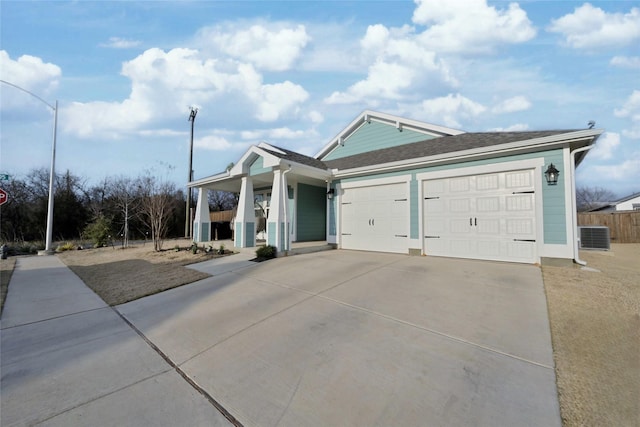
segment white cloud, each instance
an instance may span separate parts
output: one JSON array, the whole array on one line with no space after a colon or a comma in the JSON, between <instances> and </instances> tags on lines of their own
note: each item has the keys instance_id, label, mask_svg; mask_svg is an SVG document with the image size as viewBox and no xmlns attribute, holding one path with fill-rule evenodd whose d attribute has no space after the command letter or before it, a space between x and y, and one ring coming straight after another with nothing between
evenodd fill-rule
<instances>
[{"instance_id":1,"label":"white cloud","mask_svg":"<svg viewBox=\"0 0 640 427\"><path fill-rule=\"evenodd\" d=\"M614 181L629 182L629 183L633 182L637 183L640 182L640 152L634 152L623 161L617 164L611 165L599 165L593 167L596 176L605 176Z\"/></svg>"},{"instance_id":2,"label":"white cloud","mask_svg":"<svg viewBox=\"0 0 640 427\"><path fill-rule=\"evenodd\" d=\"M456 87L458 83L443 60L438 59L435 52L427 50L422 46L410 27L394 28L390 29L380 24L369 26L360 43L363 57L369 58L369 64L366 77L350 86L346 91L336 91L324 100L328 104L343 104L358 103L365 99L369 106L377 106L382 100L401 100L415 95L416 91L423 87Z\"/></svg>"},{"instance_id":3,"label":"white cloud","mask_svg":"<svg viewBox=\"0 0 640 427\"><path fill-rule=\"evenodd\" d=\"M74 103L67 107L65 114L69 119L64 122L64 130L85 138L99 133L114 138L120 133L132 132L144 127L186 114L188 106L199 105L216 112L215 100L223 99L234 99L234 103L254 111L254 116L261 121L275 121L289 114L298 114L299 106L310 96L302 87L288 81L271 84L263 84L262 77L252 65L232 60L206 58L196 49L176 48L166 52L157 48L152 48L122 65L122 74L131 80L131 91L129 97L121 102L102 102Z\"/></svg>"},{"instance_id":4,"label":"white cloud","mask_svg":"<svg viewBox=\"0 0 640 427\"><path fill-rule=\"evenodd\" d=\"M416 101L417 94L434 93L444 93L460 86L460 82L453 74L448 64L438 53L490 53L499 45L523 42L535 37L535 31L525 12L515 3L503 10L488 6L485 0L474 0L462 2L454 2L447 0L417 0L412 22L427 27L423 32L418 32L416 27L407 25L389 28L381 24L370 25L360 41L361 52L359 56L367 66L367 75L344 90L334 92L324 100L328 104L352 104L365 102L370 107L377 107L385 101Z\"/></svg>"},{"instance_id":5,"label":"white cloud","mask_svg":"<svg viewBox=\"0 0 640 427\"><path fill-rule=\"evenodd\" d=\"M625 103L622 108L614 110L614 115L623 118L629 118L631 122L631 128L622 130L622 134L627 137L634 139L640 139L640 90L634 90Z\"/></svg>"},{"instance_id":6,"label":"white cloud","mask_svg":"<svg viewBox=\"0 0 640 427\"><path fill-rule=\"evenodd\" d=\"M195 139L194 142L194 147L206 150L215 151L226 151L237 147L226 139L226 138L214 135L209 135L204 137Z\"/></svg>"},{"instance_id":7,"label":"white cloud","mask_svg":"<svg viewBox=\"0 0 640 427\"><path fill-rule=\"evenodd\" d=\"M607 160L612 158L616 149L620 144L620 134L612 132L606 132L598 139L596 143L594 148L590 151L590 157L602 160Z\"/></svg>"},{"instance_id":8,"label":"white cloud","mask_svg":"<svg viewBox=\"0 0 640 427\"><path fill-rule=\"evenodd\" d=\"M348 88L346 92L334 92L324 101L329 104L341 104L356 103L363 99L370 99L370 103L374 104L376 99L398 100L402 98L402 91L408 88L411 84L415 75L415 71L413 68L396 63L389 63L380 61L369 67L369 72L367 78L356 83Z\"/></svg>"},{"instance_id":9,"label":"white cloud","mask_svg":"<svg viewBox=\"0 0 640 427\"><path fill-rule=\"evenodd\" d=\"M308 112L307 116L310 121L315 124L319 124L323 122L324 122L324 116L319 112L315 110Z\"/></svg>"},{"instance_id":10,"label":"white cloud","mask_svg":"<svg viewBox=\"0 0 640 427\"><path fill-rule=\"evenodd\" d=\"M423 112L422 116L426 117L428 121L445 125L449 127L458 128L462 127L460 121L474 118L486 111L486 107L457 93L456 95L450 94L445 97L436 98L423 101L421 107Z\"/></svg>"},{"instance_id":11,"label":"white cloud","mask_svg":"<svg viewBox=\"0 0 640 427\"><path fill-rule=\"evenodd\" d=\"M640 69L640 57L615 56L611 59L610 64L614 66L625 68Z\"/></svg>"},{"instance_id":12,"label":"white cloud","mask_svg":"<svg viewBox=\"0 0 640 427\"><path fill-rule=\"evenodd\" d=\"M296 130L286 127L279 127L279 128L244 131L240 133L242 139L245 140L255 141L262 140L298 140L306 138L315 133L311 131Z\"/></svg>"},{"instance_id":13,"label":"white cloud","mask_svg":"<svg viewBox=\"0 0 640 427\"><path fill-rule=\"evenodd\" d=\"M527 124L518 123L504 128L500 127L488 129L489 132L518 132L525 131L529 130L529 125Z\"/></svg>"},{"instance_id":14,"label":"white cloud","mask_svg":"<svg viewBox=\"0 0 640 427\"><path fill-rule=\"evenodd\" d=\"M618 46L628 45L640 38L640 9L634 7L627 13L608 13L598 7L585 3L573 12L551 22L548 31L562 34L565 43L571 47L581 49L588 49L597 47Z\"/></svg>"},{"instance_id":15,"label":"white cloud","mask_svg":"<svg viewBox=\"0 0 640 427\"><path fill-rule=\"evenodd\" d=\"M291 68L303 49L311 39L307 33L304 25L291 25L272 23L270 24L255 24L248 27L239 27L228 25L202 28L199 33L199 37L209 43L213 44L217 49L225 54L242 61L250 61L256 68L274 71L283 71Z\"/></svg>"},{"instance_id":16,"label":"white cloud","mask_svg":"<svg viewBox=\"0 0 640 427\"><path fill-rule=\"evenodd\" d=\"M141 42L136 40L128 40L123 38L117 37L110 37L108 41L99 45L100 47L120 49L127 49L137 47L141 45Z\"/></svg>"},{"instance_id":17,"label":"white cloud","mask_svg":"<svg viewBox=\"0 0 640 427\"><path fill-rule=\"evenodd\" d=\"M468 0L462 1L440 0L415 0L417 5L412 18L415 24L429 26L419 37L426 47L442 52L463 52L484 53L491 52L499 45L525 42L535 37L536 31L524 10L516 3L510 3L507 9L498 9L492 6L488 6L486 0Z\"/></svg>"},{"instance_id":18,"label":"white cloud","mask_svg":"<svg viewBox=\"0 0 640 427\"><path fill-rule=\"evenodd\" d=\"M308 99L309 95L302 87L289 81L281 83L261 86L261 91L257 94L252 94L257 107L257 119L264 122L269 122L278 120L283 113L293 112L298 114L299 110L299 105Z\"/></svg>"},{"instance_id":19,"label":"white cloud","mask_svg":"<svg viewBox=\"0 0 640 427\"><path fill-rule=\"evenodd\" d=\"M505 100L501 102L492 108L492 112L498 114L510 113L527 110L532 106L531 102L524 96L516 96Z\"/></svg>"},{"instance_id":20,"label":"white cloud","mask_svg":"<svg viewBox=\"0 0 640 427\"><path fill-rule=\"evenodd\" d=\"M57 89L62 73L60 67L51 63L45 63L41 58L24 54L15 60L11 59L8 53L4 50L0 50L0 79L4 80L33 93L37 96L42 98L49 96ZM18 90L9 90L3 83L2 94L2 108L13 108L33 105L38 102L31 97L23 93L19 93ZM54 101L42 100L51 105Z\"/></svg>"}]
</instances>

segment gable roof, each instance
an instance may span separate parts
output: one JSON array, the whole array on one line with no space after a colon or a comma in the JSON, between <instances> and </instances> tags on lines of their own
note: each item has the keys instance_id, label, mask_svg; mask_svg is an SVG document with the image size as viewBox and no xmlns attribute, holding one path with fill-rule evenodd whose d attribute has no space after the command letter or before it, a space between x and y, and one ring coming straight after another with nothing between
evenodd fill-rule
<instances>
[{"instance_id":1,"label":"gable roof","mask_svg":"<svg viewBox=\"0 0 640 427\"><path fill-rule=\"evenodd\" d=\"M331 160L325 162L329 168L341 170L349 169L364 168L384 164L438 156L446 159L448 154L463 152L471 152L478 153L494 147L504 146L509 144L520 145L524 147L531 147L556 141L564 141L576 138L596 137L603 131L595 130L588 132L581 130L548 130L544 131L514 132L496 132L464 133L457 135L441 137L395 147L377 150L342 158Z\"/></svg>"},{"instance_id":2,"label":"gable roof","mask_svg":"<svg viewBox=\"0 0 640 427\"><path fill-rule=\"evenodd\" d=\"M370 110L365 110L318 152L315 157L319 159L324 157L337 147L343 143L343 141L356 131L365 123L373 121L395 126L398 130L405 129L409 129L426 135L439 137L443 136L456 135L463 133L464 131L405 118L385 113L378 112Z\"/></svg>"}]
</instances>

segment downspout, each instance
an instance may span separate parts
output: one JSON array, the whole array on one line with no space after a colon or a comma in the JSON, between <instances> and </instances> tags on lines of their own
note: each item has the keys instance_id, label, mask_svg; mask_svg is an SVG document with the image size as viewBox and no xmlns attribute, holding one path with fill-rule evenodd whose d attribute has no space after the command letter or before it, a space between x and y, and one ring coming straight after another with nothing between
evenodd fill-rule
<instances>
[{"instance_id":1,"label":"downspout","mask_svg":"<svg viewBox=\"0 0 640 427\"><path fill-rule=\"evenodd\" d=\"M285 251L284 251L287 256L290 249L290 241L288 221L288 211L289 207L288 196L288 187L286 178L286 174L291 171L291 166L290 163L288 169L282 173L282 181L284 200L284 226L286 247Z\"/></svg>"},{"instance_id":2,"label":"downspout","mask_svg":"<svg viewBox=\"0 0 640 427\"><path fill-rule=\"evenodd\" d=\"M574 250L574 262L585 267L587 263L579 258L579 253L577 229L577 216L576 193L575 173L576 165L576 154L580 152L587 151L594 147L592 145L580 148L579 148L571 152L571 194L572 214L571 212L572 220L572 226Z\"/></svg>"}]
</instances>

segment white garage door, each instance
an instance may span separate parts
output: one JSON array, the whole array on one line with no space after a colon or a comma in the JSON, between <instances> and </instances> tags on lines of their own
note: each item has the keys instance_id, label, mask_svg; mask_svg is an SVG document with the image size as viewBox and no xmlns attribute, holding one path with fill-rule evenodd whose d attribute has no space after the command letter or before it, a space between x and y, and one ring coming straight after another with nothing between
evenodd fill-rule
<instances>
[{"instance_id":1,"label":"white garage door","mask_svg":"<svg viewBox=\"0 0 640 427\"><path fill-rule=\"evenodd\" d=\"M407 183L401 183L344 189L340 202L341 206L341 248L348 249L388 252L408 253L408 206Z\"/></svg>"},{"instance_id":2,"label":"white garage door","mask_svg":"<svg viewBox=\"0 0 640 427\"><path fill-rule=\"evenodd\" d=\"M536 261L536 241L534 171L530 169L423 181L423 225L425 254L430 255L532 263Z\"/></svg>"}]
</instances>

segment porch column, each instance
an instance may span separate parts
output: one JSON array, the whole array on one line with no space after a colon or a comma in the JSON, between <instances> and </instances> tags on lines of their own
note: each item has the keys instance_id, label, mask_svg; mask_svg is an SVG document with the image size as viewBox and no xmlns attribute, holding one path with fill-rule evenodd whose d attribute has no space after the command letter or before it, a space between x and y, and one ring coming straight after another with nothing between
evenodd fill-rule
<instances>
[{"instance_id":1,"label":"porch column","mask_svg":"<svg viewBox=\"0 0 640 427\"><path fill-rule=\"evenodd\" d=\"M208 190L203 188L199 188L197 203L193 227L193 241L198 243L211 241L211 225L208 201Z\"/></svg>"},{"instance_id":2,"label":"porch column","mask_svg":"<svg viewBox=\"0 0 640 427\"><path fill-rule=\"evenodd\" d=\"M288 194L286 179L286 172L278 169L273 172L274 176L273 181L269 214L267 221L267 244L277 247L278 253L290 250L290 234L287 229L289 220L286 215Z\"/></svg>"},{"instance_id":3,"label":"porch column","mask_svg":"<svg viewBox=\"0 0 640 427\"><path fill-rule=\"evenodd\" d=\"M251 177L246 176L241 178L241 187L236 216L234 223L234 246L242 248L247 247L256 247L256 230L255 226L256 222L254 204L254 199L253 186Z\"/></svg>"}]
</instances>

